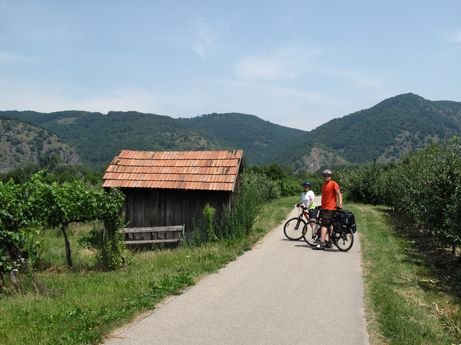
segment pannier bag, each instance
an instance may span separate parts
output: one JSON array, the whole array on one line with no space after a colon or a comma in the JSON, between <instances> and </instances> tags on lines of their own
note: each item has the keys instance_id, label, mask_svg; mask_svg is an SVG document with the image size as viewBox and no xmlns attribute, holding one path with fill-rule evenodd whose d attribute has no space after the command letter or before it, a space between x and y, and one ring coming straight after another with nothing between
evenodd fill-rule
<instances>
[{"instance_id":1,"label":"pannier bag","mask_svg":"<svg viewBox=\"0 0 461 345\"><path fill-rule=\"evenodd\" d=\"M316 208L310 209L308 210L309 214L309 218L313 219L317 219L319 216L320 211L319 207L314 207Z\"/></svg>"},{"instance_id":2,"label":"pannier bag","mask_svg":"<svg viewBox=\"0 0 461 345\"><path fill-rule=\"evenodd\" d=\"M336 213L336 221L338 221L341 225L341 226L352 230L354 234L357 230L357 228L354 215L351 211L343 210L338 210Z\"/></svg>"}]
</instances>

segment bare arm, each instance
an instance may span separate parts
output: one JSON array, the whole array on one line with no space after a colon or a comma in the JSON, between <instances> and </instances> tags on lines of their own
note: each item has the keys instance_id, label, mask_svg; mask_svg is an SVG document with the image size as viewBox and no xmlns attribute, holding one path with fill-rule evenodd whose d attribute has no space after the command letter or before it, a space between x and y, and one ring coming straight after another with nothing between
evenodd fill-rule
<instances>
[{"instance_id":1,"label":"bare arm","mask_svg":"<svg viewBox=\"0 0 461 345\"><path fill-rule=\"evenodd\" d=\"M343 204L342 197L342 195L339 189L336 191L337 201L338 199L338 204L339 208L342 208Z\"/></svg>"}]
</instances>

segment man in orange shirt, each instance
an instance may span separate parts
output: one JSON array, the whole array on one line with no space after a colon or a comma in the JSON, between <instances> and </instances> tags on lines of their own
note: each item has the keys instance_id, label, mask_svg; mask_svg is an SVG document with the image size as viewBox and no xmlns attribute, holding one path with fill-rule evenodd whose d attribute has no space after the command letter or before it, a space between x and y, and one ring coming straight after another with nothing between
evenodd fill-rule
<instances>
[{"instance_id":1,"label":"man in orange shirt","mask_svg":"<svg viewBox=\"0 0 461 345\"><path fill-rule=\"evenodd\" d=\"M322 175L324 180L321 190L322 195L320 216L321 220L321 242L315 247L312 249L325 250L325 243L327 232L334 219L336 211L336 207L342 208L342 195L340 191L340 188L337 182L331 179L332 173L329 169L323 171Z\"/></svg>"}]
</instances>

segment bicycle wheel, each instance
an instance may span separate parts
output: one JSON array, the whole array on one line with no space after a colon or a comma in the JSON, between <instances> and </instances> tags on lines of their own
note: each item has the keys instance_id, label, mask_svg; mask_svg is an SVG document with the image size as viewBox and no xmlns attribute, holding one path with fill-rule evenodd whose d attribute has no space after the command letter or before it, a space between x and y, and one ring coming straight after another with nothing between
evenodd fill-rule
<instances>
[{"instance_id":1,"label":"bicycle wheel","mask_svg":"<svg viewBox=\"0 0 461 345\"><path fill-rule=\"evenodd\" d=\"M338 231L337 233L336 229L333 233L333 241L335 245L340 251L344 251L345 252L351 249L352 246L354 241L354 237L353 232L349 229L343 229L342 231Z\"/></svg>"},{"instance_id":2,"label":"bicycle wheel","mask_svg":"<svg viewBox=\"0 0 461 345\"><path fill-rule=\"evenodd\" d=\"M299 217L295 217L290 219L285 223L284 228L284 233L287 238L291 240L298 240L302 238L304 233L307 231L307 224L304 220Z\"/></svg>"},{"instance_id":3,"label":"bicycle wheel","mask_svg":"<svg viewBox=\"0 0 461 345\"><path fill-rule=\"evenodd\" d=\"M312 228L310 224L307 225L307 227L306 231L303 235L303 238L306 243L310 246L314 246L317 244L317 240L320 235L320 226L318 223L314 223Z\"/></svg>"}]
</instances>

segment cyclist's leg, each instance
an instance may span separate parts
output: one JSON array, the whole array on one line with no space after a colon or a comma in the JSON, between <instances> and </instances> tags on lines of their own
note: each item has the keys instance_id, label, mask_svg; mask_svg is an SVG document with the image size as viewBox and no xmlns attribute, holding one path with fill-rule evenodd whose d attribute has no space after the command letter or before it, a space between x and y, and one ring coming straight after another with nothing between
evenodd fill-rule
<instances>
[{"instance_id":1,"label":"cyclist's leg","mask_svg":"<svg viewBox=\"0 0 461 345\"><path fill-rule=\"evenodd\" d=\"M315 221L317 220L309 220L309 222L306 228L307 232L303 234L304 239L309 246L314 246L317 244L320 237L320 231L319 224Z\"/></svg>"},{"instance_id":2,"label":"cyclist's leg","mask_svg":"<svg viewBox=\"0 0 461 345\"><path fill-rule=\"evenodd\" d=\"M333 239L334 225L336 215L336 211L331 211L330 214L331 218L330 221L330 225L328 231L328 245L330 249L332 247Z\"/></svg>"},{"instance_id":3,"label":"cyclist's leg","mask_svg":"<svg viewBox=\"0 0 461 345\"><path fill-rule=\"evenodd\" d=\"M329 231L330 225L331 227L332 217L332 211L330 210L326 210L322 209L320 212L321 228L321 235L319 247L324 248L325 246L327 235Z\"/></svg>"}]
</instances>

